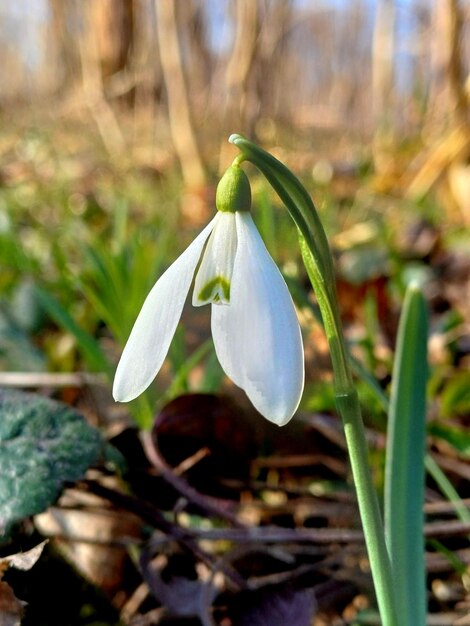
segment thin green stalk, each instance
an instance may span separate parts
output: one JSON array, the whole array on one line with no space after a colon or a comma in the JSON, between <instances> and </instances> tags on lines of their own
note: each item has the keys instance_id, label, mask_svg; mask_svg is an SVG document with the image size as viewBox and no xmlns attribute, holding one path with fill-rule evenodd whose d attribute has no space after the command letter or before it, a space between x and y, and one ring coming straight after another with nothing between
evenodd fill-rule
<instances>
[{"instance_id":1,"label":"thin green stalk","mask_svg":"<svg viewBox=\"0 0 470 626\"><path fill-rule=\"evenodd\" d=\"M354 385L341 324L336 294L334 268L327 238L310 196L300 182L283 164L260 148L239 135L232 135L229 140L242 151L237 161L247 160L253 163L264 175L281 198L298 228L301 251L308 275L316 294L330 348L334 375L336 403L343 422L357 496L378 604L383 626L398 626L395 597L390 562L386 547L383 526L376 492L374 488L368 461L368 451L357 393Z\"/></svg>"},{"instance_id":2,"label":"thin green stalk","mask_svg":"<svg viewBox=\"0 0 470 626\"><path fill-rule=\"evenodd\" d=\"M377 494L372 479L368 458L368 450L357 392L354 386L341 325L331 311L330 304L321 292L316 291L317 299L321 311L330 348L335 384L335 400L343 424L358 502L380 614L384 626L398 626L394 588L390 561L386 546L383 526ZM305 243L300 236L302 254L309 278L314 286L315 277L311 270L312 261Z\"/></svg>"}]
</instances>

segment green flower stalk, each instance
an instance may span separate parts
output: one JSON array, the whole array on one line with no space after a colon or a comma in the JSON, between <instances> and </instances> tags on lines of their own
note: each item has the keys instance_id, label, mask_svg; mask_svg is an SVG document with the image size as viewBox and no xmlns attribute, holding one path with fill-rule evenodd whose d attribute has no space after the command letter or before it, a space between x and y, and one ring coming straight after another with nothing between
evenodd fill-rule
<instances>
[{"instance_id":1,"label":"green flower stalk","mask_svg":"<svg viewBox=\"0 0 470 626\"><path fill-rule=\"evenodd\" d=\"M334 376L335 395L338 411L342 418L363 527L378 604L383 626L398 626L397 607L390 561L386 546L382 521L376 492L373 483L368 461L368 451L358 397L353 380L340 318L333 262L326 235L311 198L298 179L279 161L256 145L239 135L235 134L228 140L240 149L241 153L235 161L237 165L246 160L255 165L267 179L285 205L298 228L302 256L320 308L330 349Z\"/></svg>"}]
</instances>

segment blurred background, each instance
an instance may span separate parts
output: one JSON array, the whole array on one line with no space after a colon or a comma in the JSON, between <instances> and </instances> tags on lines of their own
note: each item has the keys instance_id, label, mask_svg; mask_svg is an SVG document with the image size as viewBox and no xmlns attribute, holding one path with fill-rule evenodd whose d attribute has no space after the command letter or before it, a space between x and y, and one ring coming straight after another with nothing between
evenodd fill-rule
<instances>
[{"instance_id":1,"label":"blurred background","mask_svg":"<svg viewBox=\"0 0 470 626\"><path fill-rule=\"evenodd\" d=\"M157 276L213 212L214 190L219 176L237 154L227 140L232 131L242 133L272 151L302 178L317 204L337 258L345 318L363 325L368 301L357 297L372 291L379 321L393 335L394 323L386 318L399 307L404 285L414 274L429 278L428 295L441 314L469 321L468 286L465 282L470 218L470 3L465 0L357 0L353 2L293 0L33 0L0 3L0 241L2 316L0 367L5 370L69 371L84 368L111 372L143 299ZM293 279L303 280L294 230L270 188L251 169L256 219L270 252ZM450 275L461 283L455 289L446 279Z\"/></svg>"},{"instance_id":2,"label":"blurred background","mask_svg":"<svg viewBox=\"0 0 470 626\"><path fill-rule=\"evenodd\" d=\"M465 0L357 0L353 1L263 0L161 2L149 0L45 0L5 2L1 6L0 48L2 61L0 103L5 120L29 121L32 128L89 125L90 133L96 135L96 144L110 156L163 170L170 167L175 156L179 159L185 184L191 188L204 187L218 155L212 144L224 144L228 133L237 130L265 142L297 145L314 159L322 152L321 138L331 139L339 158L350 141L360 142L366 157L372 140L382 138L384 147L407 140L411 154L459 126L464 137L468 123L469 71L469 3ZM443 167L465 142L463 137L449 148Z\"/></svg>"}]
</instances>

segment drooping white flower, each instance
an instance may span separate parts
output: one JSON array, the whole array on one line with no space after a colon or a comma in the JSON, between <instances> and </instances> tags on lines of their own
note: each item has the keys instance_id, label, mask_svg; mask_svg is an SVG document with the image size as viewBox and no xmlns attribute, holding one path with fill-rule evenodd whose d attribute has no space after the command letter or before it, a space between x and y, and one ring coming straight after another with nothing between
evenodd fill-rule
<instances>
[{"instance_id":1,"label":"drooping white flower","mask_svg":"<svg viewBox=\"0 0 470 626\"><path fill-rule=\"evenodd\" d=\"M197 307L211 302L211 325L216 354L223 369L232 381L244 390L257 410L269 420L279 425L287 423L297 408L302 394L304 382L304 364L301 334L293 303L285 282L265 247L249 211L250 197L246 193L247 179L240 168L231 167L219 185L217 199L218 213L182 254L159 279L147 297L132 330L117 369L113 389L114 398L118 401L130 401L142 393L151 383L160 369L167 354L195 274L192 302ZM228 173L228 193L221 202L219 190ZM245 210L241 210L240 202L247 204Z\"/></svg>"}]
</instances>

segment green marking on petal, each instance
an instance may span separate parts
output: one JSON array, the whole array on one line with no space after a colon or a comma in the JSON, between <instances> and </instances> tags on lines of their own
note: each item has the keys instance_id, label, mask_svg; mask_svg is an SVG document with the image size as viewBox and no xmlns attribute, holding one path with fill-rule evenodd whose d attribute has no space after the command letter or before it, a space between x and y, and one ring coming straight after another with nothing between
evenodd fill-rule
<instances>
[{"instance_id":1,"label":"green marking on petal","mask_svg":"<svg viewBox=\"0 0 470 626\"><path fill-rule=\"evenodd\" d=\"M203 288L199 292L197 297L200 302L229 303L230 299L230 282L224 276L216 276L205 284Z\"/></svg>"}]
</instances>

